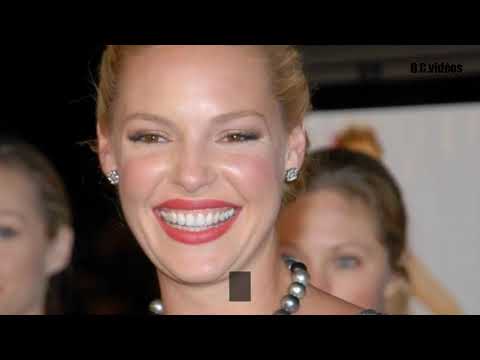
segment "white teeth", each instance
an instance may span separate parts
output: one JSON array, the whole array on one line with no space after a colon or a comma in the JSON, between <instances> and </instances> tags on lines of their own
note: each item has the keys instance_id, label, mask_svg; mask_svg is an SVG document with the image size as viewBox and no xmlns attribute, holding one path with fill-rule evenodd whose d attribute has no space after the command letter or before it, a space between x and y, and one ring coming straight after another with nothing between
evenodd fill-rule
<instances>
[{"instance_id":1,"label":"white teeth","mask_svg":"<svg viewBox=\"0 0 480 360\"><path fill-rule=\"evenodd\" d=\"M213 217L212 213L208 213L205 220L206 225L208 226L212 225L213 221Z\"/></svg>"},{"instance_id":2,"label":"white teeth","mask_svg":"<svg viewBox=\"0 0 480 360\"><path fill-rule=\"evenodd\" d=\"M180 226L190 227L189 231L198 231L202 230L207 227L214 226L231 218L235 214L235 210L232 208L222 212L202 212L204 213L191 212L186 214L181 212L169 211L161 210L160 213L161 217L170 224Z\"/></svg>"},{"instance_id":3,"label":"white teeth","mask_svg":"<svg viewBox=\"0 0 480 360\"><path fill-rule=\"evenodd\" d=\"M195 220L193 214L187 214L186 219L186 226L194 226L195 224Z\"/></svg>"},{"instance_id":4,"label":"white teeth","mask_svg":"<svg viewBox=\"0 0 480 360\"><path fill-rule=\"evenodd\" d=\"M186 224L186 219L184 214L180 213L179 213L177 217L177 221L178 225L181 225L182 226Z\"/></svg>"},{"instance_id":5,"label":"white teeth","mask_svg":"<svg viewBox=\"0 0 480 360\"><path fill-rule=\"evenodd\" d=\"M205 224L205 218L204 214L197 214L196 219L195 226L199 227L203 227Z\"/></svg>"}]
</instances>

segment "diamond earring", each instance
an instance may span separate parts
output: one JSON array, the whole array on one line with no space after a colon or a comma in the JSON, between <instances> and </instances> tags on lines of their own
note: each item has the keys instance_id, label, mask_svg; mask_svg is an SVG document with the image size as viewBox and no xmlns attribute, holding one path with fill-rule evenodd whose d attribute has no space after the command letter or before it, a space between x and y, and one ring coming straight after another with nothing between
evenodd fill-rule
<instances>
[{"instance_id":1,"label":"diamond earring","mask_svg":"<svg viewBox=\"0 0 480 360\"><path fill-rule=\"evenodd\" d=\"M299 175L299 170L296 168L292 168L287 170L285 180L288 184L297 180Z\"/></svg>"},{"instance_id":2,"label":"diamond earring","mask_svg":"<svg viewBox=\"0 0 480 360\"><path fill-rule=\"evenodd\" d=\"M119 181L119 174L117 170L112 170L107 174L107 178L112 185L118 185Z\"/></svg>"}]
</instances>

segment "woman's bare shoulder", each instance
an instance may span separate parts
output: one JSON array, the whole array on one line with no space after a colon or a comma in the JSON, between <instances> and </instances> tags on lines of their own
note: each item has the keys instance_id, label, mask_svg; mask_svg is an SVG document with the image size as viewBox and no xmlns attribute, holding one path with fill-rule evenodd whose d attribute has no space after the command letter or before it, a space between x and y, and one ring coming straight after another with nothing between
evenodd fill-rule
<instances>
[{"instance_id":1,"label":"woman's bare shoulder","mask_svg":"<svg viewBox=\"0 0 480 360\"><path fill-rule=\"evenodd\" d=\"M301 303L301 307L298 313L300 315L357 315L362 313L365 309L359 307L350 303L325 292L314 287L310 286L307 290L308 294Z\"/></svg>"}]
</instances>

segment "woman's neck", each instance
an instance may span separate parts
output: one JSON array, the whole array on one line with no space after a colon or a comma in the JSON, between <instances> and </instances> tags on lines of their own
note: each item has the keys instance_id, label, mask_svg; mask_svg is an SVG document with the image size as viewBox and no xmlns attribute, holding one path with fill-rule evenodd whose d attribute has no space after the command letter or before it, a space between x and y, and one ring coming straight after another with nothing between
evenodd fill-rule
<instances>
[{"instance_id":1,"label":"woman's neck","mask_svg":"<svg viewBox=\"0 0 480 360\"><path fill-rule=\"evenodd\" d=\"M225 274L223 280L213 283L199 285L181 284L159 273L159 279L163 302L166 314L195 315L233 315L240 314L263 315L270 315L280 308L280 299L286 294L290 280L289 272L282 260L276 240L272 234L270 241L266 241L261 249L258 249L255 257L240 269L234 271L241 271L250 272L250 301L230 301L229 294L230 289L229 274Z\"/></svg>"}]
</instances>

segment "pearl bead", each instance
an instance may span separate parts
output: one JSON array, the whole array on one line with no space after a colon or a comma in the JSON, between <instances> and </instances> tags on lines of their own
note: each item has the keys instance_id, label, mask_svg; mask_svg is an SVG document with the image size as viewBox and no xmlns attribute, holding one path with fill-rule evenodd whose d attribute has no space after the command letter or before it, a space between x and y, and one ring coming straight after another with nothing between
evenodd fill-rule
<instances>
[{"instance_id":1,"label":"pearl bead","mask_svg":"<svg viewBox=\"0 0 480 360\"><path fill-rule=\"evenodd\" d=\"M281 308L289 313L293 313L299 310L299 300L295 297L291 295L286 295L288 296L283 297L281 301Z\"/></svg>"},{"instance_id":2,"label":"pearl bead","mask_svg":"<svg viewBox=\"0 0 480 360\"><path fill-rule=\"evenodd\" d=\"M297 262L293 257L285 255L283 255L283 259L287 266L289 270L291 270L291 266L295 263Z\"/></svg>"},{"instance_id":3,"label":"pearl bead","mask_svg":"<svg viewBox=\"0 0 480 360\"><path fill-rule=\"evenodd\" d=\"M300 283L294 282L289 287L288 292L289 294L294 296L299 299L301 299L305 296L306 290L305 286L304 285Z\"/></svg>"},{"instance_id":4,"label":"pearl bead","mask_svg":"<svg viewBox=\"0 0 480 360\"><path fill-rule=\"evenodd\" d=\"M307 269L306 265L300 262L295 262L291 265L290 269L293 273L296 269L301 269L305 271L307 271Z\"/></svg>"},{"instance_id":5,"label":"pearl bead","mask_svg":"<svg viewBox=\"0 0 480 360\"><path fill-rule=\"evenodd\" d=\"M151 312L155 314L160 315L164 313L164 307L160 300L155 300L151 302L149 308Z\"/></svg>"},{"instance_id":6,"label":"pearl bead","mask_svg":"<svg viewBox=\"0 0 480 360\"><path fill-rule=\"evenodd\" d=\"M302 269L296 269L292 274L292 282L297 282L307 287L310 279L308 272Z\"/></svg>"}]
</instances>

